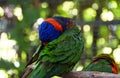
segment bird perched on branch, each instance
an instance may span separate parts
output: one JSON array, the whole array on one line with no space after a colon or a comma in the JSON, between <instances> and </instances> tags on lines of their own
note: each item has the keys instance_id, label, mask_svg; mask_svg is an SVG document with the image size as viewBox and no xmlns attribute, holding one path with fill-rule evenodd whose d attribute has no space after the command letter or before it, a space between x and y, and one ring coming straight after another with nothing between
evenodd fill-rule
<instances>
[{"instance_id":1,"label":"bird perched on branch","mask_svg":"<svg viewBox=\"0 0 120 78\"><path fill-rule=\"evenodd\" d=\"M102 54L98 56L93 59L92 61L87 67L83 68L83 71L94 71L107 72L117 74L118 72L118 67L113 58L112 58L107 54Z\"/></svg>"},{"instance_id":2,"label":"bird perched on branch","mask_svg":"<svg viewBox=\"0 0 120 78\"><path fill-rule=\"evenodd\" d=\"M83 51L84 43L84 41L82 37L82 33L81 32L77 26L75 26L75 22L71 18L67 18L59 16L53 16L55 17L48 18L40 25L39 30L39 39L40 39L42 43L38 48L34 54L30 62L28 62L27 66L30 65L35 62L35 68L30 75L29 78L49 78L55 75L60 75L66 72L68 72L72 70L75 65L80 59L81 55Z\"/></svg>"}]
</instances>

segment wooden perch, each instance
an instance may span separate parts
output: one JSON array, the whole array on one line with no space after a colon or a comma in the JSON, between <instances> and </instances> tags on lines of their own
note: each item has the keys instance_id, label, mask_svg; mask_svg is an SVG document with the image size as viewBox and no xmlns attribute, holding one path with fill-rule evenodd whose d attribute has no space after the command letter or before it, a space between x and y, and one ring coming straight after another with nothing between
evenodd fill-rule
<instances>
[{"instance_id":1,"label":"wooden perch","mask_svg":"<svg viewBox=\"0 0 120 78\"><path fill-rule=\"evenodd\" d=\"M33 71L34 67L33 65L29 65L26 70L22 77L23 78L28 78L29 74Z\"/></svg>"},{"instance_id":2,"label":"wooden perch","mask_svg":"<svg viewBox=\"0 0 120 78\"><path fill-rule=\"evenodd\" d=\"M120 74L107 73L103 72L91 71L72 71L74 72L69 72L62 75L61 77L64 78L120 78ZM25 73L22 78L28 78L28 75L32 72L33 68L32 64L30 67L29 65Z\"/></svg>"},{"instance_id":3,"label":"wooden perch","mask_svg":"<svg viewBox=\"0 0 120 78\"><path fill-rule=\"evenodd\" d=\"M73 71L75 72L70 72L63 75L62 74L62 78L120 78L120 75L119 74L107 73L94 71Z\"/></svg>"}]
</instances>

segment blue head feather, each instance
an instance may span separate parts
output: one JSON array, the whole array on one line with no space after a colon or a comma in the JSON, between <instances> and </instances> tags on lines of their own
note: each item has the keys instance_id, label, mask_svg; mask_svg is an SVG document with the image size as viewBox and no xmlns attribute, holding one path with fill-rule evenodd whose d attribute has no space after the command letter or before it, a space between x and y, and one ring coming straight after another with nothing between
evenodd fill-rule
<instances>
[{"instance_id":1,"label":"blue head feather","mask_svg":"<svg viewBox=\"0 0 120 78\"><path fill-rule=\"evenodd\" d=\"M50 23L45 21L45 22L42 23L39 27L39 39L43 42L48 42L52 41L57 38L58 38L61 33L61 32L55 29L54 26Z\"/></svg>"}]
</instances>

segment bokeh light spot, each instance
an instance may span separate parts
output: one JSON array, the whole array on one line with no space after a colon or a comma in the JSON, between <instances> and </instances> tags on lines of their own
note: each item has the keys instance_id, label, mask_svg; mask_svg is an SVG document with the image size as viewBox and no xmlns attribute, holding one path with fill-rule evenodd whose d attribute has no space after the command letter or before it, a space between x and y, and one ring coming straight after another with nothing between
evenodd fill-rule
<instances>
[{"instance_id":1,"label":"bokeh light spot","mask_svg":"<svg viewBox=\"0 0 120 78\"><path fill-rule=\"evenodd\" d=\"M44 2L42 3L41 4L42 9L43 8L47 8L48 7L48 3Z\"/></svg>"},{"instance_id":2,"label":"bokeh light spot","mask_svg":"<svg viewBox=\"0 0 120 78\"><path fill-rule=\"evenodd\" d=\"M0 16L3 16L4 15L4 11L2 7L0 7Z\"/></svg>"},{"instance_id":3,"label":"bokeh light spot","mask_svg":"<svg viewBox=\"0 0 120 78\"><path fill-rule=\"evenodd\" d=\"M110 54L112 51L113 50L109 47L104 47L103 49L103 53L106 54Z\"/></svg>"},{"instance_id":4,"label":"bokeh light spot","mask_svg":"<svg viewBox=\"0 0 120 78\"><path fill-rule=\"evenodd\" d=\"M113 55L115 60L119 65L120 63L120 48L116 48L113 52Z\"/></svg>"},{"instance_id":5,"label":"bokeh light spot","mask_svg":"<svg viewBox=\"0 0 120 78\"><path fill-rule=\"evenodd\" d=\"M3 70L0 70L0 78L8 78L8 77L7 73Z\"/></svg>"},{"instance_id":6,"label":"bokeh light spot","mask_svg":"<svg viewBox=\"0 0 120 78\"><path fill-rule=\"evenodd\" d=\"M23 18L22 10L21 7L16 7L14 10L14 15L17 16L17 17L20 22Z\"/></svg>"},{"instance_id":7,"label":"bokeh light spot","mask_svg":"<svg viewBox=\"0 0 120 78\"><path fill-rule=\"evenodd\" d=\"M15 67L17 67L17 69L20 65L21 64L17 61L14 62Z\"/></svg>"},{"instance_id":8,"label":"bokeh light spot","mask_svg":"<svg viewBox=\"0 0 120 78\"><path fill-rule=\"evenodd\" d=\"M108 10L104 9L101 15L101 19L104 21L112 21L114 18L114 16L112 12L110 11L106 11Z\"/></svg>"},{"instance_id":9,"label":"bokeh light spot","mask_svg":"<svg viewBox=\"0 0 120 78\"><path fill-rule=\"evenodd\" d=\"M72 1L65 1L63 4L63 10L68 12L69 10L73 8L74 4Z\"/></svg>"},{"instance_id":10,"label":"bokeh light spot","mask_svg":"<svg viewBox=\"0 0 120 78\"><path fill-rule=\"evenodd\" d=\"M92 6L93 9L97 10L99 8L97 3L93 3Z\"/></svg>"},{"instance_id":11,"label":"bokeh light spot","mask_svg":"<svg viewBox=\"0 0 120 78\"><path fill-rule=\"evenodd\" d=\"M90 26L88 25L84 25L83 29L84 31L85 32L91 31L90 30Z\"/></svg>"}]
</instances>

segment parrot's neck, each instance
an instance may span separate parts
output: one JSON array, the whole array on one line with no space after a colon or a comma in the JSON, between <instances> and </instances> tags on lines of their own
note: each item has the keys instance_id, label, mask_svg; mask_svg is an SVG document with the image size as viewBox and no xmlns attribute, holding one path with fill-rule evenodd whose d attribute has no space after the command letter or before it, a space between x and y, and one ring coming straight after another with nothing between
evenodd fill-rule
<instances>
[{"instance_id":1,"label":"parrot's neck","mask_svg":"<svg viewBox=\"0 0 120 78\"><path fill-rule=\"evenodd\" d=\"M49 42L42 42L42 45L46 46L48 43Z\"/></svg>"}]
</instances>

